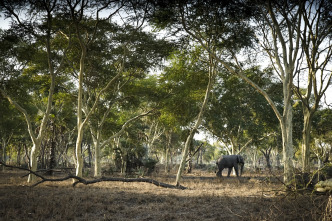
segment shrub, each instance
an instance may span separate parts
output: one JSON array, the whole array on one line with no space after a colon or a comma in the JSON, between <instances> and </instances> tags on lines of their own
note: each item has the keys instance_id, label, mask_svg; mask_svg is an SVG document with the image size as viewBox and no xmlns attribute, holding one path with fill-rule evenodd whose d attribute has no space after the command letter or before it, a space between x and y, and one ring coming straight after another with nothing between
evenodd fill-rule
<instances>
[{"instance_id":1,"label":"shrub","mask_svg":"<svg viewBox=\"0 0 332 221\"><path fill-rule=\"evenodd\" d=\"M147 174L149 175L150 174L153 172L156 166L156 165L158 162L157 160L150 158L145 158L147 159L143 160L143 165L146 170L147 170Z\"/></svg>"}]
</instances>

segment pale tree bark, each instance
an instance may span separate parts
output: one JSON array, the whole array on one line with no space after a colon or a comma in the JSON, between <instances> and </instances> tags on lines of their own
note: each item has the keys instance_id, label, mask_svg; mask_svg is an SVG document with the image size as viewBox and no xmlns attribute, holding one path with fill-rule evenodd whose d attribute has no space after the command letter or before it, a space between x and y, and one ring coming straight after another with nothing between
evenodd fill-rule
<instances>
[{"instance_id":1,"label":"pale tree bark","mask_svg":"<svg viewBox=\"0 0 332 221\"><path fill-rule=\"evenodd\" d=\"M304 116L303 115L304 121L302 135L302 171L305 172L310 172L310 134L311 130L312 116L307 108L303 108L303 112Z\"/></svg>"},{"instance_id":2,"label":"pale tree bark","mask_svg":"<svg viewBox=\"0 0 332 221\"><path fill-rule=\"evenodd\" d=\"M231 135L227 134L227 135L230 145L229 145L220 138L219 137L219 141L223 144L227 151L229 155L238 154L240 153L252 143L253 139L250 139L243 144L245 145L240 146L238 140L240 139L241 133L239 132L235 139ZM261 140L265 138L266 137L270 136L272 134L267 134L267 135L258 139L259 140ZM219 135L214 135L217 136Z\"/></svg>"},{"instance_id":3,"label":"pale tree bark","mask_svg":"<svg viewBox=\"0 0 332 221\"><path fill-rule=\"evenodd\" d=\"M283 84L284 108L282 115L275 104L267 93L260 87L252 81L245 75L241 65L233 53L233 58L239 70L235 70L231 65L216 54L211 49L203 40L200 30L189 29L183 14L182 17L182 24L186 32L199 42L205 50L227 69L231 73L237 76L245 81L263 95L273 110L279 121L282 133L284 173L284 179L285 183L290 183L293 178L293 147L292 134L293 130L291 97L292 97L293 76L295 73L295 69L298 56L300 36L300 30L301 24L300 13L302 9L302 5L298 7L294 14L291 14L287 11L279 11L282 18L280 23L277 19L275 12L271 2L269 0L265 5L266 11L262 11L264 18L264 20L270 30L268 34L265 29L267 27L263 25L263 41L261 44L264 49L269 56ZM281 30L281 27L286 27L286 33ZM268 35L271 37L272 41L269 41ZM279 49L281 49L281 54L279 54ZM287 17L288 15L292 18Z\"/></svg>"},{"instance_id":4,"label":"pale tree bark","mask_svg":"<svg viewBox=\"0 0 332 221\"><path fill-rule=\"evenodd\" d=\"M225 141L220 137L217 136L219 135L214 135L218 137L218 143L219 141L221 143L221 147L222 145L224 149L225 148L228 154L231 155L232 153L233 144L232 144L230 140L231 140L230 136L228 136L227 141Z\"/></svg>"},{"instance_id":5,"label":"pale tree bark","mask_svg":"<svg viewBox=\"0 0 332 221\"><path fill-rule=\"evenodd\" d=\"M99 23L99 14L110 4L108 3L102 7L97 10L96 15L96 21L91 33L83 32L81 29L81 23L86 12L88 6L89 6L88 2L82 1L81 4L76 3L68 2L68 6L70 9L71 14L71 18L75 25L76 33L79 43L81 52L80 61L80 67L78 75L78 87L77 110L77 129L78 131L75 149L76 176L82 177L83 167L83 161L81 149L84 132L84 128L90 117L97 107L100 96L110 88L118 78L120 78L123 72L123 64L120 64L117 75L110 80L107 84L97 95L95 101L92 106L88 113L85 114L85 118L83 121L83 95L84 91L83 86L85 70L85 64L87 55L87 51L89 44L96 38L95 34L97 31ZM105 19L109 19L115 14L119 11L122 6L119 7ZM75 8L79 6L80 7L78 10Z\"/></svg>"},{"instance_id":6,"label":"pale tree bark","mask_svg":"<svg viewBox=\"0 0 332 221\"><path fill-rule=\"evenodd\" d=\"M90 118L89 117L88 123L90 131L90 133L93 139L94 151L95 155L94 162L94 177L100 177L101 175L101 145L100 145L102 141L101 136L104 124L111 111L111 107L112 105L110 101L109 103L105 105L109 106L107 110L105 111L101 120L97 124L95 127L93 125ZM88 116L91 111L91 108L89 108L89 99L88 99L83 106L83 110L86 116ZM86 94L85 97L90 97L88 98L95 97L90 95L92 94ZM121 87L119 87L114 93L114 94L118 93ZM96 96L99 97L99 96L100 95Z\"/></svg>"},{"instance_id":7,"label":"pale tree bark","mask_svg":"<svg viewBox=\"0 0 332 221\"><path fill-rule=\"evenodd\" d=\"M52 106L53 95L55 83L55 73L51 71L51 83L49 91L48 102L46 108L46 113L45 111L39 130L37 137L33 129L31 120L29 115L27 111L16 102L2 89L0 89L1 92L4 97L24 115L28 128L29 134L33 144L30 155L30 168L32 171L36 171L37 167L37 158L38 152L40 148L41 142L44 136L45 132L46 124L48 120L49 116ZM36 177L32 174L30 174L28 178L28 182L34 182Z\"/></svg>"},{"instance_id":8,"label":"pale tree bark","mask_svg":"<svg viewBox=\"0 0 332 221\"><path fill-rule=\"evenodd\" d=\"M312 120L314 114L318 108L321 98L325 94L327 89L331 84L332 73L331 69L328 71L332 56L332 49L329 35L332 31L332 26L325 22L323 16L327 9L324 0L311 0L306 3L305 8L302 12L302 18L304 22L303 26L303 30L301 33L301 41L303 48L305 63L307 67L302 71L298 73L298 83L295 87L295 92L302 102L302 106L304 121L302 135L302 168L303 172L310 172L310 136ZM300 83L301 72L307 72L307 83L304 94L302 93L303 87Z\"/></svg>"},{"instance_id":9,"label":"pale tree bark","mask_svg":"<svg viewBox=\"0 0 332 221\"><path fill-rule=\"evenodd\" d=\"M100 177L101 175L101 149L100 145L101 139L101 135L102 129L107 117L110 112L111 109L109 108L104 114L102 120L101 118L101 122L99 122L95 129L90 121L89 122L89 126L91 135L93 139L94 151L95 155L94 162L94 177ZM84 113L88 113L87 109Z\"/></svg>"},{"instance_id":10,"label":"pale tree bark","mask_svg":"<svg viewBox=\"0 0 332 221\"><path fill-rule=\"evenodd\" d=\"M86 51L86 46L83 42L83 40L79 36L81 49L80 68L78 78L78 86L77 115L77 128L78 132L75 149L76 163L76 176L81 177L82 177L83 164L82 151L81 149L83 137L83 131L84 127L82 111L83 107L83 103L82 99L83 93L83 78L85 65Z\"/></svg>"},{"instance_id":11,"label":"pale tree bark","mask_svg":"<svg viewBox=\"0 0 332 221\"><path fill-rule=\"evenodd\" d=\"M50 79L50 86L48 94L47 103L43 112L43 117L41 123L39 127L38 134L36 134L33 128L29 113L22 106L12 99L10 95L7 94L5 90L1 89L0 90L3 96L14 106L22 113L26 121L28 129L29 134L33 145L31 149L30 156L30 167L31 171L36 171L37 167L37 157L40 146L43 138L44 138L46 126L47 124L52 107L54 89L55 87L55 79L59 71L61 71L64 63L64 58L69 48L70 48L71 42L69 38L68 44L61 61L56 71L54 69L52 53L51 48L51 38L52 22L53 18L52 16L54 5L50 4L44 4L44 10L47 14L46 26L47 26L45 46L47 54L48 68ZM16 19L17 23L23 26L24 25L17 14L13 11L11 9L10 12ZM28 178L28 182L35 182L36 178L34 174L30 173ZM31 33L37 38L40 37L35 33Z\"/></svg>"},{"instance_id":12,"label":"pale tree bark","mask_svg":"<svg viewBox=\"0 0 332 221\"><path fill-rule=\"evenodd\" d=\"M169 173L172 165L168 164L171 162L172 162L171 153L172 153L171 148L172 150L173 134L173 130L171 129L167 129L165 133L165 139L166 143L164 151L165 157L165 173Z\"/></svg>"},{"instance_id":13,"label":"pale tree bark","mask_svg":"<svg viewBox=\"0 0 332 221\"><path fill-rule=\"evenodd\" d=\"M261 44L269 56L283 84L283 114L279 118L278 117L282 133L283 158L284 170L284 182L287 184L292 182L294 173L293 164L293 157L294 153L293 148L293 139L292 135L293 131L293 111L291 102L293 81L293 77L295 73L295 69L298 56L300 36L300 31L301 23L300 14L302 9L302 5L300 5L293 15L287 11L282 11L284 8L278 9L281 10L280 14L282 18L282 22L279 22L276 17L274 10L270 1L266 4L266 8L269 14L263 16L270 29L269 35L273 39L272 44L264 34L264 42ZM282 24L286 26L286 35L281 29ZM279 53L279 47L281 46L281 56ZM265 30L261 31L265 34Z\"/></svg>"},{"instance_id":14,"label":"pale tree bark","mask_svg":"<svg viewBox=\"0 0 332 221\"><path fill-rule=\"evenodd\" d=\"M210 93L214 83L216 75L216 67L217 63L216 62L213 58L209 56L209 68L208 66L209 72L209 79L207 87L205 93L204 99L195 123L193 127L192 127L188 136L186 140L184 148L182 153L182 157L176 178L176 186L180 186L181 177L184 170L187 159L188 154L192 140L202 121L204 111L207 105Z\"/></svg>"},{"instance_id":15,"label":"pale tree bark","mask_svg":"<svg viewBox=\"0 0 332 221\"><path fill-rule=\"evenodd\" d=\"M144 113L143 113L132 118L127 121L123 124L121 129L116 133L111 136L107 139L103 141L101 141L102 124L106 121L106 116L104 120L103 119L101 124L96 131L92 131L94 130L90 128L92 134L95 151L95 156L94 175L96 177L100 177L101 175L101 149L108 144L113 140L120 137L125 130L130 124L132 122L140 118L148 115L154 111L149 111Z\"/></svg>"},{"instance_id":16,"label":"pale tree bark","mask_svg":"<svg viewBox=\"0 0 332 221\"><path fill-rule=\"evenodd\" d=\"M234 139L230 138L231 144L231 149L228 151L230 155L234 155L235 154L235 150L238 145L237 143L237 139Z\"/></svg>"},{"instance_id":17,"label":"pale tree bark","mask_svg":"<svg viewBox=\"0 0 332 221\"><path fill-rule=\"evenodd\" d=\"M41 125L39 129L39 132L37 136L36 135L33 129L31 120L29 115L27 111L23 108L8 95L6 93L3 89L0 89L1 92L3 96L7 98L9 102L13 105L24 115L28 128L29 134L33 144L30 154L30 168L33 172L37 170L37 158L38 152L40 148L41 142L43 138L47 120L48 120L50 112L52 105L52 99L54 87L54 80L51 80L51 86L49 92L49 96L48 98L49 100L46 111L43 117ZM29 174L28 181L29 182L34 182L36 178L36 176L32 174Z\"/></svg>"},{"instance_id":18,"label":"pale tree bark","mask_svg":"<svg viewBox=\"0 0 332 221\"><path fill-rule=\"evenodd\" d=\"M98 31L100 21L102 20L106 21L111 19L116 14L124 7L125 2L117 1L106 1L105 3L101 3L100 7L95 13L95 23L91 31L83 30L85 25L83 20L85 13L89 14L89 1L79 1L73 2L67 1L69 9L70 7L71 18L74 23L81 51L80 64L80 68L78 76L78 89L77 112L77 123L78 133L75 150L76 162L76 176L82 177L83 162L81 148L83 137L83 131L91 116L97 107L101 96L124 75L124 65L126 58L126 53L124 52L123 56L116 68L118 73L98 92L91 108L87 108L88 102L84 108L83 101L83 92L84 94L83 86L85 70L85 64L88 50L87 50L91 42L95 40L97 31ZM95 175L100 176L100 149L108 142L121 134L130 122L140 117L147 115L147 113L144 113L129 120L122 126L121 130L102 143L97 145L96 154L96 162ZM100 13L110 7L112 3L116 7L106 18L100 19ZM143 18L140 25L140 20L137 20L137 31L144 24L144 20ZM85 108L85 118L83 121L83 117L82 113ZM92 14L87 16L92 17ZM99 133L99 138L100 140L100 130Z\"/></svg>"},{"instance_id":19,"label":"pale tree bark","mask_svg":"<svg viewBox=\"0 0 332 221\"><path fill-rule=\"evenodd\" d=\"M163 133L164 135L165 129L165 128L161 126L159 126L159 122L153 122L149 124L150 126L149 130L147 134L147 145L148 151L151 151L154 145L154 144Z\"/></svg>"},{"instance_id":20,"label":"pale tree bark","mask_svg":"<svg viewBox=\"0 0 332 221\"><path fill-rule=\"evenodd\" d=\"M169 154L171 146L171 135L170 133L166 133L166 140L167 142L165 146L165 172L168 173L169 173Z\"/></svg>"},{"instance_id":21,"label":"pale tree bark","mask_svg":"<svg viewBox=\"0 0 332 221\"><path fill-rule=\"evenodd\" d=\"M89 125L91 135L93 140L94 150L94 177L100 177L101 175L101 156L100 139L100 133L98 129L96 130L93 129L92 125Z\"/></svg>"}]
</instances>

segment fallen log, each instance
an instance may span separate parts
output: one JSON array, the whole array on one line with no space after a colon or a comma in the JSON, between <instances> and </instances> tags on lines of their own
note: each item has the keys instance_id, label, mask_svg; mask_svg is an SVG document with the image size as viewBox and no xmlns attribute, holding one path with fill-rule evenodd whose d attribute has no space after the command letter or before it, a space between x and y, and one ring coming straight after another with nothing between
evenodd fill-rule
<instances>
[{"instance_id":1,"label":"fallen log","mask_svg":"<svg viewBox=\"0 0 332 221\"><path fill-rule=\"evenodd\" d=\"M114 182L116 181L121 182L139 182L150 183L155 185L159 187L183 190L187 188L183 186L178 186L161 182L148 178L132 178L110 177L103 177L95 179L89 180L87 180L81 177L79 177L75 175L70 174L65 177L61 178L48 178L41 175L36 172L32 171L29 169L21 167L4 164L4 163L0 161L0 165L11 168L28 171L28 172L33 174L40 178L41 180L31 185L33 187L45 182L58 182L65 181L69 179L75 179L76 181L72 184L74 188L77 184L81 183L85 185L94 184L94 183L103 182L109 182L107 181Z\"/></svg>"}]
</instances>

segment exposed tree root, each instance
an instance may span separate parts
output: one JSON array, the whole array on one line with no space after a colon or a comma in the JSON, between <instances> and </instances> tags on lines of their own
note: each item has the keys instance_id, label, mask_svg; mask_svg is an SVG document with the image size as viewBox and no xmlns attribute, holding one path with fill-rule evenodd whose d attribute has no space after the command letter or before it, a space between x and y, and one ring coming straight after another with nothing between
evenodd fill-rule
<instances>
[{"instance_id":1,"label":"exposed tree root","mask_svg":"<svg viewBox=\"0 0 332 221\"><path fill-rule=\"evenodd\" d=\"M130 182L139 182L150 183L155 185L159 187L175 189L179 189L183 190L188 188L182 186L178 186L170 184L160 182L153 179L147 178L123 178L107 177L103 177L91 180L87 180L81 177L80 177L70 174L68 176L61 178L47 178L31 170L26 168L8 165L0 161L0 165L2 165L6 167L18 169L28 171L28 172L33 174L40 178L41 180L33 184L32 187L34 187L42 183L47 182L55 182L64 181L70 179L75 179L76 181L72 184L74 188L77 184L81 183L87 185L96 183L101 182L109 181Z\"/></svg>"}]
</instances>

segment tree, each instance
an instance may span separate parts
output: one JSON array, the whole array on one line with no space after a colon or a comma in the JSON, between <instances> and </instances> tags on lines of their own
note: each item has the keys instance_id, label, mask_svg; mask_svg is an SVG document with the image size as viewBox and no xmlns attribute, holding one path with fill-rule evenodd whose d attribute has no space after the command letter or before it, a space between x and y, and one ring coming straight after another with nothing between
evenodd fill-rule
<instances>
[{"instance_id":1,"label":"tree","mask_svg":"<svg viewBox=\"0 0 332 221\"><path fill-rule=\"evenodd\" d=\"M331 2L322 0L316 1L311 0L306 1L301 12L301 18L303 21L303 25L300 37L301 41L302 53L300 59L303 60L302 68L298 70L297 76L299 80L295 84L294 92L300 99L302 103L303 119L302 144L302 168L303 172L310 172L310 136L313 118L314 114L319 107L321 99L331 84L332 80L332 71L328 69L331 64L332 53L332 49L330 44L332 35L331 18L332 5ZM301 84L302 78L307 78L305 91Z\"/></svg>"},{"instance_id":2,"label":"tree","mask_svg":"<svg viewBox=\"0 0 332 221\"><path fill-rule=\"evenodd\" d=\"M150 113L150 110L144 113L140 113L127 119L120 130L111 135L103 141L102 134L104 124L111 112L119 108L115 106L127 102L134 102L135 95L130 93L127 86L133 86L136 79L143 79L150 68L160 62L164 56L166 56L171 47L166 41L160 40L156 40L155 36L142 31L142 27L144 20L140 13L134 10L137 5L129 1L108 1L96 3L93 1L90 2L96 4L84 4L89 2L82 1L82 4L72 3L67 5L67 9L66 13L70 16L70 22L73 22L75 35L78 50L74 52L71 62L74 66L70 69L77 74L78 81L77 122L78 134L76 144L76 176L82 176L82 164L81 147L85 125L89 124L95 148L95 176L100 176L100 149L123 132L130 122ZM121 17L121 25L111 21ZM105 18L101 18L102 11L108 14ZM91 14L90 10L97 10Z\"/></svg>"},{"instance_id":3,"label":"tree","mask_svg":"<svg viewBox=\"0 0 332 221\"><path fill-rule=\"evenodd\" d=\"M185 115L181 114L176 116L180 120L186 124L192 124L186 139L184 146L181 160L176 179L176 185L180 186L180 180L184 170L192 140L202 121L204 111L207 105L209 96L217 73L216 70L216 63L214 59L210 57L206 57L203 55L198 47L188 54L184 53L183 54L179 53L175 58L182 58L180 59L174 59L174 62L171 67L167 72L170 78L171 82L165 84L176 84L180 83L179 87L171 88L169 89L181 89L181 91L175 99L179 99L182 101L172 102L174 104L167 107L175 108L176 112L172 113L179 113L179 108L184 108L183 111L190 113ZM194 109L188 108L188 106L195 106L197 101L203 99L202 103L198 109L198 114L196 108ZM206 84L206 80L208 81L204 92L202 85ZM183 100L185 95L190 99ZM199 92L196 95L195 90Z\"/></svg>"},{"instance_id":4,"label":"tree","mask_svg":"<svg viewBox=\"0 0 332 221\"><path fill-rule=\"evenodd\" d=\"M299 53L301 20L300 16L303 5L297 5L294 3L285 1L280 4L270 1L252 6L245 5L242 1L236 2L228 2L218 3L213 1L208 3L203 3L199 1L190 1L190 4L186 4L174 3L171 12L172 18L172 22L182 26L180 28L190 35L192 39L196 41L215 59L232 74L244 80L263 95L273 110L279 122L282 134L284 171L284 179L285 183L290 183L293 179L293 167L292 160L293 156L292 121L292 106L291 102L293 82L293 77L298 67L297 64ZM262 47L270 57L275 70L278 74L283 86L283 113L278 110L277 106L263 88L244 75L244 64L239 60L237 56L243 47L251 44L255 40L259 40ZM220 45L227 45L230 47L221 47L217 50L206 42L206 33L215 37ZM255 29L250 21L251 16L255 14L257 23ZM258 35L260 39L255 38L252 30L261 31ZM223 21L214 22L211 18L215 14L213 18L226 19ZM193 6L198 6L199 10L194 10ZM204 13L211 17L203 17ZM229 30L237 30L234 34ZM210 18L208 19L198 19L196 18ZM233 61L233 66L229 61ZM196 15L194 12L201 13ZM281 48L281 54L278 52Z\"/></svg>"},{"instance_id":5,"label":"tree","mask_svg":"<svg viewBox=\"0 0 332 221\"><path fill-rule=\"evenodd\" d=\"M258 142L266 137L273 135L278 124L273 112L262 96L244 81L226 72L221 74L218 79L219 84L215 86L206 116L204 125L207 130L221 141L229 154L237 154L243 151L243 149ZM267 69L262 71L257 66L246 70L246 76L259 84L259 86L265 88L271 96L275 102L281 106L281 99L280 92L282 94L281 85L273 82L273 75L272 71Z\"/></svg>"},{"instance_id":6,"label":"tree","mask_svg":"<svg viewBox=\"0 0 332 221\"><path fill-rule=\"evenodd\" d=\"M195 1L171 1L166 3L162 3L158 2L159 4L153 18L156 23L163 27L183 31L188 34L193 41L201 45L204 50L231 73L241 78L262 94L271 106L279 120L282 130L283 138L285 171L284 176L286 183L292 180L292 166L291 162L292 156L292 133L291 91L294 62L297 57L298 49L293 49L293 44L289 47L291 56L290 61L287 61L288 56L284 56L284 68L279 60L280 67L283 74L282 79L284 91L284 111L281 115L277 107L263 88L262 88L245 76L243 66L236 56L243 48L251 45L254 39L253 30L249 21L251 17L256 11L239 1L235 2ZM272 9L272 3L263 5L266 10L261 14L269 14L263 18L268 22L272 18L271 28L276 40L280 39L283 44L284 54L288 53L286 49L286 42L284 39L278 23L275 18L275 13ZM290 30L293 35L298 29ZM232 58L234 65L229 62ZM278 30L278 35L276 35L276 30Z\"/></svg>"},{"instance_id":7,"label":"tree","mask_svg":"<svg viewBox=\"0 0 332 221\"><path fill-rule=\"evenodd\" d=\"M101 23L107 21L113 17L123 6L120 2L116 1L95 2L83 1L77 1L75 2L66 2L68 3L64 8L64 17L69 16L73 25L75 36L77 40L79 48L78 53L80 54L79 58L77 75L78 81L77 112L77 137L75 150L76 156L76 176L82 177L83 161L81 149L85 125L88 123L92 114L95 110L98 104L99 100L103 93L109 89L121 76L124 70L123 64L124 58L119 58L117 67L115 68L116 74L111 76L103 86L101 90L97 92L95 99L92 101L92 105L88 110L86 106L85 120L83 117L83 113L84 105L83 101L84 87L84 76L86 76L88 70L87 65L87 61L92 43L96 40L96 36L100 30ZM106 10L111 10L106 18L100 18L100 13ZM70 35L72 32L66 33L66 35ZM76 67L74 66L74 72L76 72Z\"/></svg>"},{"instance_id":8,"label":"tree","mask_svg":"<svg viewBox=\"0 0 332 221\"><path fill-rule=\"evenodd\" d=\"M6 13L6 16L11 17L13 22L10 29L6 31L8 32L7 38L3 39L7 45L15 46L13 50L6 51L4 61L10 64L14 61L14 65L9 65L0 72L5 73L16 73L24 77L25 74L34 76L37 80L38 75L44 76L48 76L48 81L43 82L49 84L47 99L42 108L42 119L38 128L37 133L33 125L31 118L31 113L23 106L12 98L13 95L8 93L4 85L0 90L2 95L23 114L26 121L30 137L33 144L30 156L30 166L32 171L36 171L37 167L37 155L43 138L45 134L45 130L52 107L53 96L56 76L62 70L66 49L63 51L55 51L53 43L56 38L62 38L61 33L54 32L54 15L57 9L55 2L42 1L35 1L33 5L26 1L20 3L16 2L2 1L0 6L2 11ZM14 80L14 75L4 76L1 81L10 81ZM30 174L27 182L33 182L35 178L34 174ZM23 9L24 15L18 13ZM29 90L25 92L29 95ZM71 44L68 44L68 49Z\"/></svg>"},{"instance_id":9,"label":"tree","mask_svg":"<svg viewBox=\"0 0 332 221\"><path fill-rule=\"evenodd\" d=\"M84 112L88 113L91 107L89 100L95 97L104 78L101 74L108 75L102 70L108 70L109 62L115 58L123 56L127 60L123 63L124 67L123 76L117 80L116 88L105 92L96 109L93 119L89 121L89 127L94 141L95 153L95 176L101 176L100 171L100 149L116 137L121 135L124 130L120 127L118 131L114 128L106 131L112 131L112 134L103 134L105 121L109 121L109 115L119 112L124 112L128 114L127 118L127 122L122 122L125 127L129 126L130 122L151 113L154 108L148 104L149 97L153 96L151 91L145 89L149 88L154 89L150 86L156 82L151 78L145 78L150 68L156 66L169 52L167 51L172 49L172 45L162 40L157 40L154 35L146 33L129 26L123 28L119 27L114 31L112 40L105 43L116 47L109 51L106 50L102 57L97 56L88 60L93 64L100 64L95 68L102 68L99 70L89 71L89 73L96 72L100 79L91 84L87 83L88 93L84 96L89 97L88 101L84 103ZM134 116L129 112L125 112L125 109L133 109ZM107 59L107 63L103 64L100 61ZM98 44L101 44L101 40L98 40ZM106 136L108 138L102 138L102 135ZM101 54L97 50L96 53ZM150 108L150 111L146 110Z\"/></svg>"},{"instance_id":10,"label":"tree","mask_svg":"<svg viewBox=\"0 0 332 221\"><path fill-rule=\"evenodd\" d=\"M332 110L328 108L324 108L317 111L315 113L312 124L313 128L312 132L313 139L314 137L315 144L312 145L316 147L316 153L320 151L321 155L325 155L325 157L323 160L324 163L331 162L332 148ZM326 149L325 150L320 147L325 147Z\"/></svg>"},{"instance_id":11,"label":"tree","mask_svg":"<svg viewBox=\"0 0 332 221\"><path fill-rule=\"evenodd\" d=\"M25 121L22 119L15 107L8 105L8 101L2 98L0 98L0 135L1 133L0 142L0 147L1 151L0 154L1 154L0 158L2 162L6 163L7 157L7 152L9 144L15 139L15 134L16 136L19 131L22 137L23 135L24 137L24 125L21 123Z\"/></svg>"}]
</instances>

